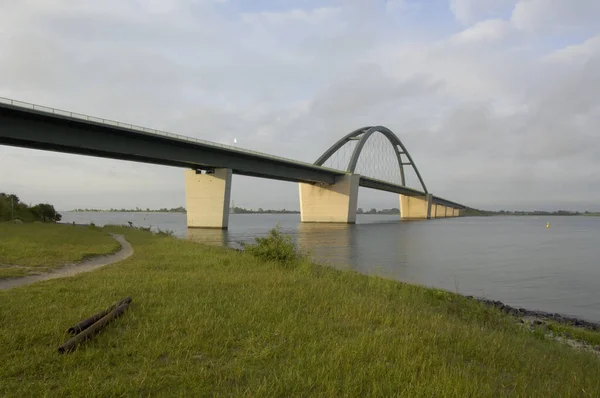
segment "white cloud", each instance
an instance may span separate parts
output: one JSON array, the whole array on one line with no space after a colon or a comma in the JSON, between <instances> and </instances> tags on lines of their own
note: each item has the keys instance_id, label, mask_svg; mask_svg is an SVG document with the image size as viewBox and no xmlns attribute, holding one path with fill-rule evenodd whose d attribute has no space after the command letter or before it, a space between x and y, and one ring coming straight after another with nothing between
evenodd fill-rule
<instances>
[{"instance_id":1,"label":"white cloud","mask_svg":"<svg viewBox=\"0 0 600 398\"><path fill-rule=\"evenodd\" d=\"M548 55L546 59L552 62L557 62L570 64L587 61L592 55L600 53L600 35L598 35L585 40L583 43L573 44L557 50Z\"/></svg>"},{"instance_id":2,"label":"white cloud","mask_svg":"<svg viewBox=\"0 0 600 398\"><path fill-rule=\"evenodd\" d=\"M517 0L450 0L450 9L454 14L456 19L463 24L468 25L483 19L491 18L506 10L510 10Z\"/></svg>"},{"instance_id":3,"label":"white cloud","mask_svg":"<svg viewBox=\"0 0 600 398\"><path fill-rule=\"evenodd\" d=\"M485 42L486 43L502 40L511 33L511 25L507 21L500 19L492 19L479 22L472 26L454 35L451 39L452 42L459 44L472 44Z\"/></svg>"},{"instance_id":4,"label":"white cloud","mask_svg":"<svg viewBox=\"0 0 600 398\"><path fill-rule=\"evenodd\" d=\"M386 10L386 12L394 13L399 12L406 10L407 6L406 1L404 0L386 0L385 4Z\"/></svg>"},{"instance_id":5,"label":"white cloud","mask_svg":"<svg viewBox=\"0 0 600 398\"><path fill-rule=\"evenodd\" d=\"M252 24L260 25L264 24L273 25L285 25L290 23L319 24L327 23L338 17L341 9L332 7L322 7L308 10L300 9L294 9L287 11L265 11L242 14L242 21Z\"/></svg>"},{"instance_id":6,"label":"white cloud","mask_svg":"<svg viewBox=\"0 0 600 398\"><path fill-rule=\"evenodd\" d=\"M511 19L517 28L526 31L546 31L562 33L569 32L594 31L598 33L600 17L600 3L596 0L519 0L513 10Z\"/></svg>"}]
</instances>

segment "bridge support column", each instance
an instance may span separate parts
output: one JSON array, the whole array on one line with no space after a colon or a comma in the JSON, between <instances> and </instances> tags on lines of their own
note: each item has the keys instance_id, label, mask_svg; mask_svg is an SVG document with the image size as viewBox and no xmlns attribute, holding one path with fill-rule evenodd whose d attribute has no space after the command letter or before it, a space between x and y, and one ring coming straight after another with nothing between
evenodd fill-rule
<instances>
[{"instance_id":1,"label":"bridge support column","mask_svg":"<svg viewBox=\"0 0 600 398\"><path fill-rule=\"evenodd\" d=\"M445 218L446 216L446 207L442 205L438 204L432 206L436 207L435 208L435 218Z\"/></svg>"},{"instance_id":2,"label":"bridge support column","mask_svg":"<svg viewBox=\"0 0 600 398\"><path fill-rule=\"evenodd\" d=\"M228 225L232 173L232 169L215 169L213 174L201 174L195 170L185 170L185 177L186 207L187 213L187 224L188 228L212 228L227 229Z\"/></svg>"},{"instance_id":3,"label":"bridge support column","mask_svg":"<svg viewBox=\"0 0 600 398\"><path fill-rule=\"evenodd\" d=\"M455 208L451 210L453 210L453 217L459 217L460 213L459 209Z\"/></svg>"},{"instance_id":4,"label":"bridge support column","mask_svg":"<svg viewBox=\"0 0 600 398\"><path fill-rule=\"evenodd\" d=\"M336 178L335 184L328 185L299 183L299 190L301 217L301 222L343 223L355 223L360 175L356 174L350 174Z\"/></svg>"},{"instance_id":5,"label":"bridge support column","mask_svg":"<svg viewBox=\"0 0 600 398\"><path fill-rule=\"evenodd\" d=\"M413 196L400 195L400 211L401 219L428 219L431 217L432 197L431 193L423 197L411 197Z\"/></svg>"}]
</instances>

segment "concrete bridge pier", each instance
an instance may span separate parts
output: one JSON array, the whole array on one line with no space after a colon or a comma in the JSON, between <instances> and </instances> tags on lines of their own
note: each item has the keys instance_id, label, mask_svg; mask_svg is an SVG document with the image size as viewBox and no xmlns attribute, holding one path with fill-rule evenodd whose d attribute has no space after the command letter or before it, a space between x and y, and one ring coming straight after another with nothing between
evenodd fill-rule
<instances>
[{"instance_id":1,"label":"concrete bridge pier","mask_svg":"<svg viewBox=\"0 0 600 398\"><path fill-rule=\"evenodd\" d=\"M437 204L435 206L435 218L445 218L446 216L447 207L443 205Z\"/></svg>"},{"instance_id":2,"label":"concrete bridge pier","mask_svg":"<svg viewBox=\"0 0 600 398\"><path fill-rule=\"evenodd\" d=\"M231 188L232 170L225 168L220 168L203 174L199 171L193 170L185 170L185 177L186 206L187 214L187 222L188 228L209 228L228 229L229 208Z\"/></svg>"},{"instance_id":3,"label":"concrete bridge pier","mask_svg":"<svg viewBox=\"0 0 600 398\"><path fill-rule=\"evenodd\" d=\"M427 194L424 196L414 196L400 195L400 215L402 220L419 219L428 219L431 217L432 203L432 194Z\"/></svg>"},{"instance_id":4,"label":"concrete bridge pier","mask_svg":"<svg viewBox=\"0 0 600 398\"><path fill-rule=\"evenodd\" d=\"M299 191L301 218L301 222L334 223L355 223L360 175L356 174L349 174L335 178L335 183L331 184L315 184L299 183Z\"/></svg>"},{"instance_id":5,"label":"concrete bridge pier","mask_svg":"<svg viewBox=\"0 0 600 398\"><path fill-rule=\"evenodd\" d=\"M453 208L438 204L436 205L432 205L431 216L432 219L436 218L440 218L459 217L460 215L460 209L456 208Z\"/></svg>"}]
</instances>

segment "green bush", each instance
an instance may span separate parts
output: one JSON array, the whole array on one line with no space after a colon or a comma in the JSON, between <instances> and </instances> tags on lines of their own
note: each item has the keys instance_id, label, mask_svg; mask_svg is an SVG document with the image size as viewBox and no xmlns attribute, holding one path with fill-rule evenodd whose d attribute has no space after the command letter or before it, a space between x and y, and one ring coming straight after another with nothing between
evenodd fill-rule
<instances>
[{"instance_id":1,"label":"green bush","mask_svg":"<svg viewBox=\"0 0 600 398\"><path fill-rule=\"evenodd\" d=\"M174 231L172 230L167 229L163 230L159 228L158 227L158 231L155 233L159 236L170 237L174 236Z\"/></svg>"},{"instance_id":2,"label":"green bush","mask_svg":"<svg viewBox=\"0 0 600 398\"><path fill-rule=\"evenodd\" d=\"M48 222L56 222L60 221L62 217L54 208L51 204L47 204L41 203L31 207L20 201L19 197L13 194L0 193L0 221L9 221L13 219L18 219L25 222L41 221Z\"/></svg>"},{"instance_id":3,"label":"green bush","mask_svg":"<svg viewBox=\"0 0 600 398\"><path fill-rule=\"evenodd\" d=\"M244 250L249 253L264 260L276 262L287 267L297 265L303 256L296 248L290 237L281 233L279 225L277 227L270 230L269 235L265 237L259 237L255 238L256 243L252 244L242 243Z\"/></svg>"}]
</instances>

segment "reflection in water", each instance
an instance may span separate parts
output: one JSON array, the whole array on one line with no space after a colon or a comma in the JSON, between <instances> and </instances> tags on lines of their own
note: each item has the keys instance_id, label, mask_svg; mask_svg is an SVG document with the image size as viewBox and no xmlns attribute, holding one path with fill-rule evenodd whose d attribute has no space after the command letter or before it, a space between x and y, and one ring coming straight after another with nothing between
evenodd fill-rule
<instances>
[{"instance_id":1,"label":"reflection in water","mask_svg":"<svg viewBox=\"0 0 600 398\"><path fill-rule=\"evenodd\" d=\"M226 245L228 241L228 237L227 230L208 228L188 228L186 235L187 239L200 243L211 245L215 245L220 246Z\"/></svg>"},{"instance_id":2,"label":"reflection in water","mask_svg":"<svg viewBox=\"0 0 600 398\"><path fill-rule=\"evenodd\" d=\"M376 224L328 224L310 223L298 225L296 240L301 249L308 252L314 260L343 269L352 269L358 272L404 280L423 280L421 273L426 273L426 268L411 267L407 265L419 260L419 252L428 251L430 242L417 223L407 222L393 222ZM361 236L375 236L375 239L370 239L367 245L361 243Z\"/></svg>"},{"instance_id":3,"label":"reflection in water","mask_svg":"<svg viewBox=\"0 0 600 398\"><path fill-rule=\"evenodd\" d=\"M296 240L297 244L301 250L308 253L310 257L320 262L335 266L336 268L351 269L353 263L351 260L356 254L355 252L356 248L355 235L353 232L354 225L349 224L325 223L300 223L298 226Z\"/></svg>"}]
</instances>

